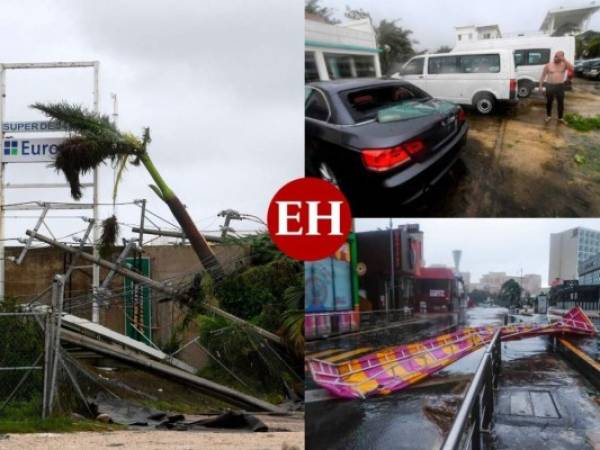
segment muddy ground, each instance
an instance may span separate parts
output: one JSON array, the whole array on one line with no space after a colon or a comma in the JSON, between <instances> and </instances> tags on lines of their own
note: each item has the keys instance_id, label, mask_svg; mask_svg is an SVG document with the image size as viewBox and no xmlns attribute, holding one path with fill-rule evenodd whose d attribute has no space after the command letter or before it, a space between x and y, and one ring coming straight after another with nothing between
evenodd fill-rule
<instances>
[{"instance_id":1,"label":"muddy ground","mask_svg":"<svg viewBox=\"0 0 600 450\"><path fill-rule=\"evenodd\" d=\"M403 216L430 217L594 217L600 216L600 131L581 133L553 120L545 125L545 99L535 94L515 107L502 108L491 116L482 116L473 111L467 111L470 129L467 143L460 160L443 180L426 196L416 201L411 208L397 212ZM576 79L572 91L567 92L565 111L587 115L600 114L600 82Z\"/></svg>"}]
</instances>

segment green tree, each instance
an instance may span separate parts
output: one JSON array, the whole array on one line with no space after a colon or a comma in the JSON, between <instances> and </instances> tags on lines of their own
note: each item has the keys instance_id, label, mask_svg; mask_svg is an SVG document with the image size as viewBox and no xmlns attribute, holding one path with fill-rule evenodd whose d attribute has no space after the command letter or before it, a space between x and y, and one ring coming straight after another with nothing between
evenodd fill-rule
<instances>
[{"instance_id":1,"label":"green tree","mask_svg":"<svg viewBox=\"0 0 600 450\"><path fill-rule=\"evenodd\" d=\"M321 17L326 23L333 24L337 24L341 22L334 17L335 11L333 8L326 7L321 5L321 0L305 0L305 14L312 14Z\"/></svg>"},{"instance_id":2,"label":"green tree","mask_svg":"<svg viewBox=\"0 0 600 450\"><path fill-rule=\"evenodd\" d=\"M502 285L500 290L499 297L500 300L504 305L509 307L514 306L519 306L520 302L522 290L521 286L513 279L509 279Z\"/></svg>"},{"instance_id":3,"label":"green tree","mask_svg":"<svg viewBox=\"0 0 600 450\"><path fill-rule=\"evenodd\" d=\"M380 57L383 73L387 73L394 63L403 61L413 56L415 52L412 45L417 42L410 39L412 31L401 27L397 25L400 19L392 20L387 20L383 19L376 28L376 32L378 45L383 51Z\"/></svg>"},{"instance_id":4,"label":"green tree","mask_svg":"<svg viewBox=\"0 0 600 450\"><path fill-rule=\"evenodd\" d=\"M453 50L452 49L450 46L444 45L440 47L434 52L437 53L449 53Z\"/></svg>"},{"instance_id":5,"label":"green tree","mask_svg":"<svg viewBox=\"0 0 600 450\"><path fill-rule=\"evenodd\" d=\"M600 32L596 32L590 30L576 37L576 58L585 58L587 59L600 57Z\"/></svg>"},{"instance_id":6,"label":"green tree","mask_svg":"<svg viewBox=\"0 0 600 450\"><path fill-rule=\"evenodd\" d=\"M359 20L367 18L372 19L370 13L369 13L361 8L357 9L353 9L348 6L346 6L346 10L344 14L345 17L351 20Z\"/></svg>"},{"instance_id":7,"label":"green tree","mask_svg":"<svg viewBox=\"0 0 600 450\"><path fill-rule=\"evenodd\" d=\"M469 293L469 298L475 302L477 304L483 304L489 298L493 296L487 291L478 289L475 289Z\"/></svg>"}]
</instances>

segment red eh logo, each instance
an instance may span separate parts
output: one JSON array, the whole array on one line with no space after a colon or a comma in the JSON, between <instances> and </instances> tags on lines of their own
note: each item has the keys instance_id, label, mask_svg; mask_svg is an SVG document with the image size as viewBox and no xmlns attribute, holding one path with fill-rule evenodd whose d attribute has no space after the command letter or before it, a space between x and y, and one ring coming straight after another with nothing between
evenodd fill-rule
<instances>
[{"instance_id":1,"label":"red eh logo","mask_svg":"<svg viewBox=\"0 0 600 450\"><path fill-rule=\"evenodd\" d=\"M349 206L347 200L340 190L328 182L315 178L301 178L284 185L274 196L269 206L267 217L268 228L273 241L282 252L295 259L311 261L325 258L331 255L341 247L346 241L351 228L352 221Z\"/></svg>"}]
</instances>

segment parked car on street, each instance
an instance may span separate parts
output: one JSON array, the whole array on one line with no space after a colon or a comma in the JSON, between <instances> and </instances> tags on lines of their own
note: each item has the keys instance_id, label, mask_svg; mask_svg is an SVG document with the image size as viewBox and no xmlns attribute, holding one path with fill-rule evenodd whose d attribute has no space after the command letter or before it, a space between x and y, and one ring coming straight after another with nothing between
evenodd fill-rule
<instances>
[{"instance_id":1,"label":"parked car on street","mask_svg":"<svg viewBox=\"0 0 600 450\"><path fill-rule=\"evenodd\" d=\"M600 80L600 59L599 59L592 62L588 65L585 68L583 72L583 77L591 79Z\"/></svg>"},{"instance_id":2,"label":"parked car on street","mask_svg":"<svg viewBox=\"0 0 600 450\"><path fill-rule=\"evenodd\" d=\"M593 65L599 62L600 62L600 58L591 58L593 59L581 60L580 60L578 64L575 66L575 73L580 76L583 77L588 77L590 72Z\"/></svg>"},{"instance_id":3,"label":"parked car on street","mask_svg":"<svg viewBox=\"0 0 600 450\"><path fill-rule=\"evenodd\" d=\"M503 49L420 55L414 57L408 61L399 73L392 75L392 78L402 79L412 83L426 92L433 97L464 105L472 105L480 114L490 114L499 102L514 103L518 102L515 64L512 51Z\"/></svg>"},{"instance_id":4,"label":"parked car on street","mask_svg":"<svg viewBox=\"0 0 600 450\"><path fill-rule=\"evenodd\" d=\"M391 194L396 206L409 203L428 190L446 173L457 159L466 139L468 127L461 106L434 98L407 81L372 79L347 79L343 80L314 82L306 85L305 100L306 176L316 176L336 184L349 198L354 214L371 215L369 206L357 208L358 204L364 205L365 198L374 208L384 193Z\"/></svg>"}]
</instances>

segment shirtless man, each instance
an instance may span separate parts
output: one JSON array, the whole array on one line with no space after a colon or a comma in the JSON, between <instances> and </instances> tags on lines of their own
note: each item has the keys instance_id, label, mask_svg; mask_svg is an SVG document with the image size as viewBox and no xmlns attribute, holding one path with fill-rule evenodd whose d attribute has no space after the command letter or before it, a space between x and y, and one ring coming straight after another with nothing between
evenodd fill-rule
<instances>
[{"instance_id":1,"label":"shirtless man","mask_svg":"<svg viewBox=\"0 0 600 450\"><path fill-rule=\"evenodd\" d=\"M566 123L563 118L564 108L565 82L567 74L567 70L574 70L573 65L565 59L563 51L557 51L552 61L545 65L543 71L539 87L542 92L544 83L546 80L546 97L547 101L546 106L546 115L545 122L548 123L551 119L552 108L554 99L556 96L558 108L558 120L562 123Z\"/></svg>"}]
</instances>

